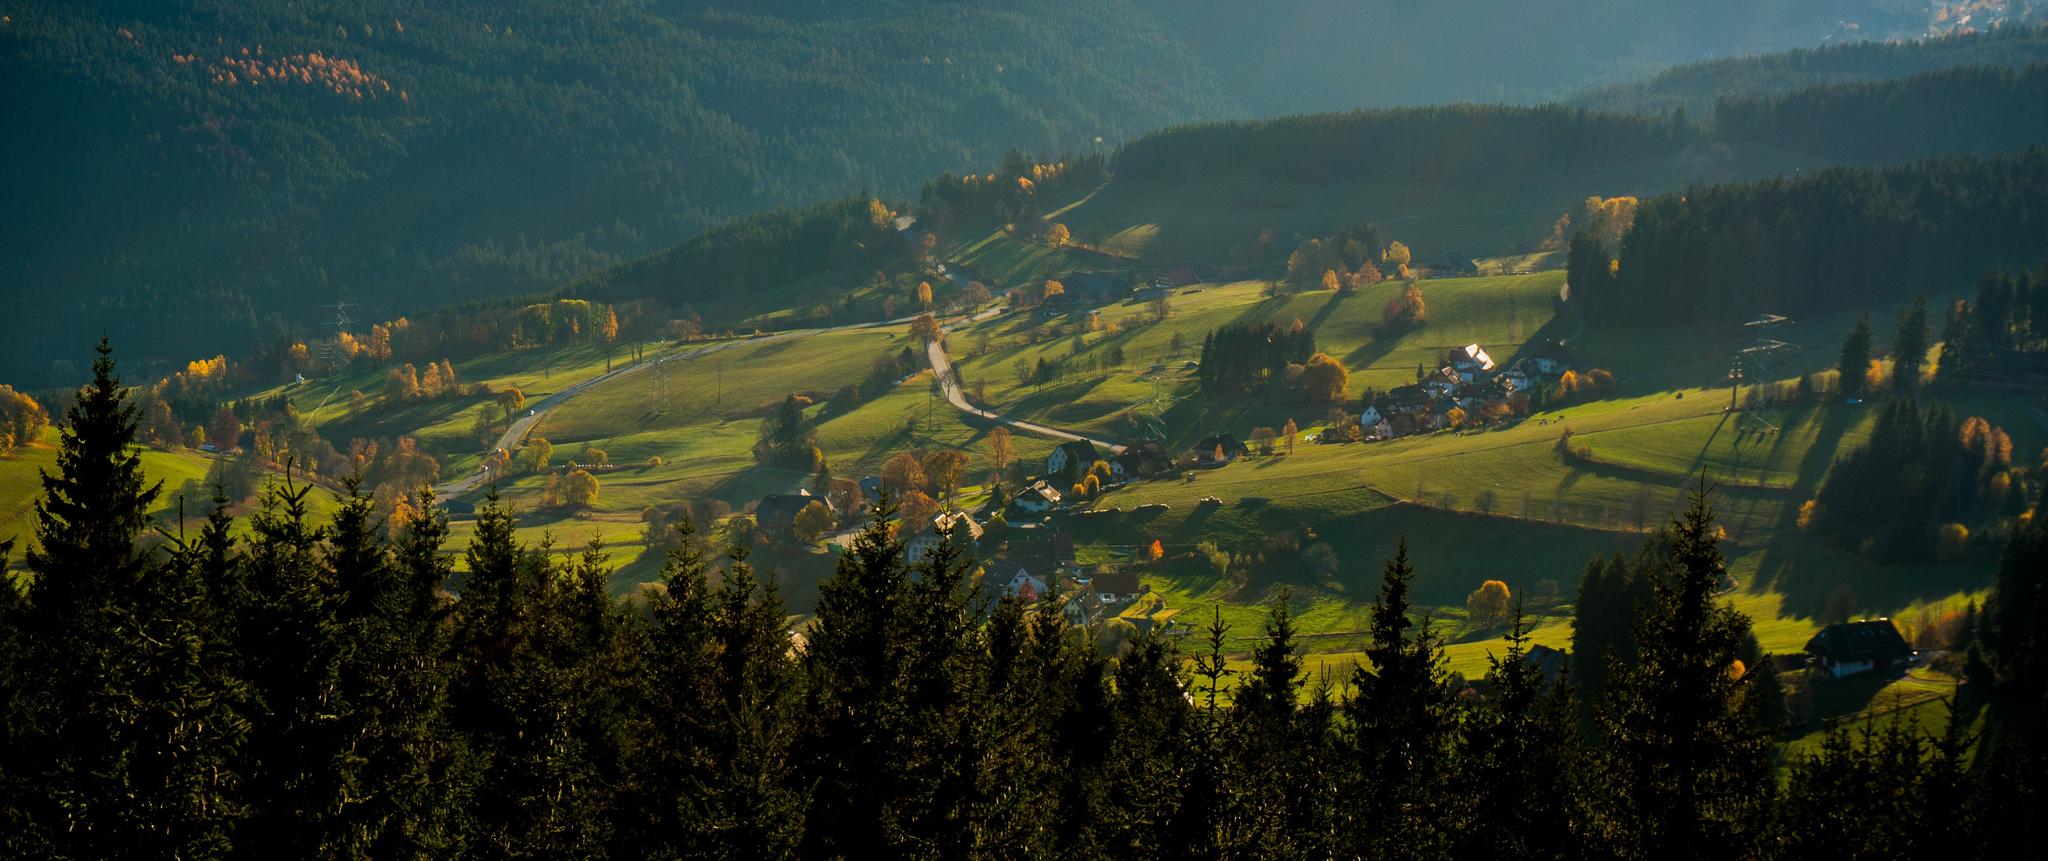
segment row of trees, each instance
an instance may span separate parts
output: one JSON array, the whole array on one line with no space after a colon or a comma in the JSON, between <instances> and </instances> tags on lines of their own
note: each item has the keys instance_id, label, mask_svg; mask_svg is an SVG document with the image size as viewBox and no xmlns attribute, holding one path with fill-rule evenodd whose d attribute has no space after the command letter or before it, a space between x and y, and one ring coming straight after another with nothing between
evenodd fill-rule
<instances>
[{"instance_id":1,"label":"row of trees","mask_svg":"<svg viewBox=\"0 0 2048 861\"><path fill-rule=\"evenodd\" d=\"M1298 321L1289 328L1268 320L1258 323L1234 323L1206 333L1200 355L1198 373L1201 386L1207 392L1237 394L1260 390L1272 380L1285 379L1288 366L1305 363L1317 353L1313 332Z\"/></svg>"},{"instance_id":2,"label":"row of trees","mask_svg":"<svg viewBox=\"0 0 2048 861\"><path fill-rule=\"evenodd\" d=\"M1824 849L1857 857L2017 856L2037 845L2045 759L2030 722L2042 714L2042 574L2048 571L2048 525L2030 524L2011 541L1982 625L1996 709L1975 773L1963 771L1964 739L1836 739L1780 787L1772 772L1773 675L1749 650L1749 621L1716 598L1726 574L1704 494L1646 551L1648 582L1596 694L1525 661L1526 625L1517 620L1478 697L1461 694L1446 671L1440 631L1409 604L1414 571L1404 546L1386 563L1360 665L1341 686L1307 684L1287 601L1275 603L1244 671L1228 662L1229 626L1212 620L1191 652L1147 633L1107 659L1046 600L1035 606L978 599L970 563L947 544L910 566L878 514L821 588L814 622L793 642L781 600L736 547L715 561L684 520L660 581L631 606L607 596L608 565L597 547L568 562L516 541L512 516L487 503L456 579L441 517L420 516L387 540L363 497L346 493L331 523L312 523L305 487L275 487L244 538L223 510L192 538L139 547L154 496L130 447L136 423L104 358L94 384L68 416L59 468L38 508L28 590L0 589L0 846L16 857L742 857L1807 858Z\"/></svg>"}]
</instances>

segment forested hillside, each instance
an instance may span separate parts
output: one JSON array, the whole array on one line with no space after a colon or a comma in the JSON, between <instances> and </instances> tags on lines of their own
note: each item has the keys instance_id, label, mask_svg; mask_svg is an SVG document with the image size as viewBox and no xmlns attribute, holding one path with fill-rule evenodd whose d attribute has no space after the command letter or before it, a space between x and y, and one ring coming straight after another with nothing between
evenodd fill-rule
<instances>
[{"instance_id":1,"label":"forested hillside","mask_svg":"<svg viewBox=\"0 0 2048 861\"><path fill-rule=\"evenodd\" d=\"M1566 104L1595 110L1654 114L1683 110L1697 119L1708 117L1719 99L1769 96L1825 85L1884 80L1965 65L2015 68L2048 59L2048 27L2015 26L1987 32L1960 34L1909 41L1858 41L1777 53L1717 59L1670 68L1644 80L1601 87L1577 93L1564 100Z\"/></svg>"},{"instance_id":2,"label":"forested hillside","mask_svg":"<svg viewBox=\"0 0 2048 861\"><path fill-rule=\"evenodd\" d=\"M1196 61L1127 5L1049 1L1021 7L958 3L785 4L768 11L737 3L425 3L407 0L270 8L218 2L44 4L0 2L0 116L1 219L9 292L41 326L0 353L0 375L42 385L52 349L110 327L141 355L182 359L332 316L317 307L345 296L381 318L448 301L554 287L579 274L669 245L735 215L865 189L907 191L931 173L991 165L1003 150L1078 150L1178 121L1234 111Z\"/></svg>"},{"instance_id":3,"label":"forested hillside","mask_svg":"<svg viewBox=\"0 0 2048 861\"><path fill-rule=\"evenodd\" d=\"M1698 188L1645 200L1620 244L1618 269L1609 270L1610 251L1583 240L1573 247L1569 282L1597 320L1618 321L1670 320L1674 314L1731 324L1765 313L1796 314L1870 307L1943 289L1966 289L1989 265L2025 266L2048 252L2048 148L2036 147L2017 157L1949 158L1886 168L1837 168L1806 177Z\"/></svg>"},{"instance_id":4,"label":"forested hillside","mask_svg":"<svg viewBox=\"0 0 2048 861\"><path fill-rule=\"evenodd\" d=\"M1231 0L1139 0L1157 12L1164 25L1207 53L1245 60L1220 78L1228 93L1263 114L1472 101L1529 103L1558 99L1584 87L1626 80L1670 65L1744 53L1780 51L1849 39L1913 38L1930 31L1929 4L1904 0L1727 0L1711 3L1642 3L1631 0L1471 0L1449 3L1415 3L1402 0L1280 0L1258 4L1259 15L1245 15L1245 5Z\"/></svg>"},{"instance_id":5,"label":"forested hillside","mask_svg":"<svg viewBox=\"0 0 2048 861\"><path fill-rule=\"evenodd\" d=\"M1746 0L1708 16L1681 6L1649 12L1614 1L1427 5L1296 0L1249 9L1238 4L1055 0L996 5L937 0L608 2L565 9L553 4L377 0L276 10L210 0L52 4L0 1L0 113L0 176L7 285L43 326L0 351L0 376L36 386L56 381L48 357L58 347L108 330L143 360L182 360L331 322L320 306L346 297L380 320L447 302L544 290L763 209L865 191L902 196L934 172L981 170L1011 148L1036 155L1100 152L1151 129L1182 122L1306 110L1467 100L1528 101L1714 53L1784 49L1830 39L1920 35L1930 24L1924 7L1892 0Z\"/></svg>"}]
</instances>

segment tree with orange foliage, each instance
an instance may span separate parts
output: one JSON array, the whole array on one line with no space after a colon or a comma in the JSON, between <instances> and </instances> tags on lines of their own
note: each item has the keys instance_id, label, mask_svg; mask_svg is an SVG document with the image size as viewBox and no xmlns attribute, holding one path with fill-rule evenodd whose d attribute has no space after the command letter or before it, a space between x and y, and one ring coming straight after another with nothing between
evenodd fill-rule
<instances>
[{"instance_id":1,"label":"tree with orange foliage","mask_svg":"<svg viewBox=\"0 0 2048 861\"><path fill-rule=\"evenodd\" d=\"M933 290L931 284L927 281L921 281L917 286L915 292L915 297L920 306L929 309L933 302Z\"/></svg>"},{"instance_id":2,"label":"tree with orange foliage","mask_svg":"<svg viewBox=\"0 0 2048 861\"><path fill-rule=\"evenodd\" d=\"M1158 539L1154 539L1147 549L1147 559L1150 561L1158 561L1164 558L1164 550L1162 542Z\"/></svg>"},{"instance_id":3,"label":"tree with orange foliage","mask_svg":"<svg viewBox=\"0 0 2048 861\"><path fill-rule=\"evenodd\" d=\"M1312 402L1323 403L1340 403L1344 400L1348 377L1348 371L1341 362L1325 353L1317 352L1304 363L1300 379L1303 395Z\"/></svg>"},{"instance_id":4,"label":"tree with orange foliage","mask_svg":"<svg viewBox=\"0 0 2048 861\"><path fill-rule=\"evenodd\" d=\"M913 320L910 326L910 334L921 343L930 343L937 340L942 334L941 327L931 313L927 312L921 314Z\"/></svg>"},{"instance_id":5,"label":"tree with orange foliage","mask_svg":"<svg viewBox=\"0 0 2048 861\"><path fill-rule=\"evenodd\" d=\"M1071 240L1071 234L1069 230L1064 224L1054 223L1048 229L1046 235L1046 243L1055 248L1065 247Z\"/></svg>"}]
</instances>

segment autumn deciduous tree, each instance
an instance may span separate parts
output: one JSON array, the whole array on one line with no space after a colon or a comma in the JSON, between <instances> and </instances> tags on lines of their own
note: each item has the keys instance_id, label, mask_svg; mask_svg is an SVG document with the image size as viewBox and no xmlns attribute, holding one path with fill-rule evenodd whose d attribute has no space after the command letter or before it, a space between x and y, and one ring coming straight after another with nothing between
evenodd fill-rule
<instances>
[{"instance_id":1,"label":"autumn deciduous tree","mask_svg":"<svg viewBox=\"0 0 2048 861\"><path fill-rule=\"evenodd\" d=\"M929 312L918 315L910 325L910 334L921 343L930 343L937 340L941 335L941 327L933 316Z\"/></svg>"},{"instance_id":2,"label":"autumn deciduous tree","mask_svg":"<svg viewBox=\"0 0 2048 861\"><path fill-rule=\"evenodd\" d=\"M927 494L919 490L912 490L903 494L898 505L898 514L902 523L914 529L929 525L940 509L939 503Z\"/></svg>"},{"instance_id":3,"label":"autumn deciduous tree","mask_svg":"<svg viewBox=\"0 0 2048 861\"><path fill-rule=\"evenodd\" d=\"M802 542L814 542L830 530L833 523L833 516L829 507L822 501L812 501L804 506L794 517L792 525L792 533L796 539Z\"/></svg>"},{"instance_id":4,"label":"autumn deciduous tree","mask_svg":"<svg viewBox=\"0 0 2048 861\"><path fill-rule=\"evenodd\" d=\"M1046 243L1056 248L1066 246L1071 241L1071 234L1068 228L1063 224L1055 223L1048 228L1046 235Z\"/></svg>"},{"instance_id":5,"label":"autumn deciduous tree","mask_svg":"<svg viewBox=\"0 0 2048 861\"><path fill-rule=\"evenodd\" d=\"M508 386L497 395L496 401L502 410L506 421L512 421L521 410L525 409L526 399L521 389L516 386Z\"/></svg>"},{"instance_id":6,"label":"autumn deciduous tree","mask_svg":"<svg viewBox=\"0 0 2048 861\"><path fill-rule=\"evenodd\" d=\"M1263 426L1254 429L1250 434L1248 440L1262 455L1271 455L1274 450L1274 443L1278 436L1272 428Z\"/></svg>"},{"instance_id":7,"label":"autumn deciduous tree","mask_svg":"<svg viewBox=\"0 0 2048 861\"><path fill-rule=\"evenodd\" d=\"M1154 539L1147 548L1147 559L1150 561L1157 561L1162 560L1165 554L1162 542L1158 539Z\"/></svg>"},{"instance_id":8,"label":"autumn deciduous tree","mask_svg":"<svg viewBox=\"0 0 2048 861\"><path fill-rule=\"evenodd\" d=\"M1323 289L1331 291L1337 291L1342 285L1340 278L1334 270L1325 270L1322 276L1321 285Z\"/></svg>"},{"instance_id":9,"label":"autumn deciduous tree","mask_svg":"<svg viewBox=\"0 0 2048 861\"><path fill-rule=\"evenodd\" d=\"M1314 403L1341 403L1345 397L1345 391L1348 381L1348 371L1341 362L1325 353L1319 352L1311 356L1303 366L1300 383L1304 397Z\"/></svg>"},{"instance_id":10,"label":"autumn deciduous tree","mask_svg":"<svg viewBox=\"0 0 2048 861\"><path fill-rule=\"evenodd\" d=\"M1006 469L1014 458L1011 433L1004 427L999 426L990 431L987 438L988 458L990 465L999 472Z\"/></svg>"},{"instance_id":11,"label":"autumn deciduous tree","mask_svg":"<svg viewBox=\"0 0 2048 861\"><path fill-rule=\"evenodd\" d=\"M552 455L553 447L550 441L543 437L534 437L528 440L525 452L530 469L534 472L538 473L546 470Z\"/></svg>"},{"instance_id":12,"label":"autumn deciduous tree","mask_svg":"<svg viewBox=\"0 0 2048 861\"><path fill-rule=\"evenodd\" d=\"M891 457L883 466L881 472L882 486L889 493L898 497L899 501L908 493L919 490L929 484L922 464L917 456L911 453L905 452Z\"/></svg>"},{"instance_id":13,"label":"autumn deciduous tree","mask_svg":"<svg viewBox=\"0 0 2048 861\"><path fill-rule=\"evenodd\" d=\"M916 288L915 295L916 300L921 307L928 308L933 304L933 292L931 284L927 281L920 281Z\"/></svg>"},{"instance_id":14,"label":"autumn deciduous tree","mask_svg":"<svg viewBox=\"0 0 2048 861\"><path fill-rule=\"evenodd\" d=\"M600 486L599 480L587 471L579 469L567 473L562 482L562 503L577 508L586 508L593 504L599 496Z\"/></svg>"},{"instance_id":15,"label":"autumn deciduous tree","mask_svg":"<svg viewBox=\"0 0 2048 861\"><path fill-rule=\"evenodd\" d=\"M960 451L942 450L931 453L924 457L921 464L931 493L942 499L951 499L969 462L968 456Z\"/></svg>"},{"instance_id":16,"label":"autumn deciduous tree","mask_svg":"<svg viewBox=\"0 0 2048 861\"><path fill-rule=\"evenodd\" d=\"M1412 257L1410 249L1404 244L1398 241L1392 241L1382 254L1381 261L1397 269L1405 269L1411 261Z\"/></svg>"},{"instance_id":17,"label":"autumn deciduous tree","mask_svg":"<svg viewBox=\"0 0 2048 861\"><path fill-rule=\"evenodd\" d=\"M1415 328L1425 324L1427 317L1426 306L1422 292L1418 285L1411 282L1405 285L1400 295L1389 301L1383 308L1382 315L1383 323L1388 327L1397 331Z\"/></svg>"},{"instance_id":18,"label":"autumn deciduous tree","mask_svg":"<svg viewBox=\"0 0 2048 861\"><path fill-rule=\"evenodd\" d=\"M1501 580L1489 579L1467 597L1468 620L1476 627L1489 627L1498 623L1506 617L1511 601L1511 594L1506 584Z\"/></svg>"},{"instance_id":19,"label":"autumn deciduous tree","mask_svg":"<svg viewBox=\"0 0 2048 861\"><path fill-rule=\"evenodd\" d=\"M1294 452L1296 439L1299 434L1298 426L1294 419L1290 417L1282 428L1282 435L1285 453L1291 456Z\"/></svg>"},{"instance_id":20,"label":"autumn deciduous tree","mask_svg":"<svg viewBox=\"0 0 2048 861\"><path fill-rule=\"evenodd\" d=\"M1065 291L1063 283L1057 280L1050 279L1044 282L1041 295L1041 301L1048 301L1056 297L1064 295Z\"/></svg>"}]
</instances>

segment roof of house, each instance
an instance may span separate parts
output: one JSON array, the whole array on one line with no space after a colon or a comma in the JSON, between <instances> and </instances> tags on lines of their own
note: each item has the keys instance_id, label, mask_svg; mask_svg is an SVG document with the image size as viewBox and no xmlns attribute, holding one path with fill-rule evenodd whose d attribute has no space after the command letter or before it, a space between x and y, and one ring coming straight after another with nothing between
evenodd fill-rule
<instances>
[{"instance_id":1,"label":"roof of house","mask_svg":"<svg viewBox=\"0 0 2048 861\"><path fill-rule=\"evenodd\" d=\"M1462 360L1478 365L1482 370L1492 370L1495 362L1479 344L1473 342L1457 350L1462 356Z\"/></svg>"},{"instance_id":2,"label":"roof of house","mask_svg":"<svg viewBox=\"0 0 2048 861\"><path fill-rule=\"evenodd\" d=\"M1805 651L1814 656L1828 658L1838 662L1849 662L1876 659L1895 659L1911 656L1912 650L1894 624L1888 618L1831 624L1813 636L1806 644Z\"/></svg>"},{"instance_id":3,"label":"roof of house","mask_svg":"<svg viewBox=\"0 0 2048 861\"><path fill-rule=\"evenodd\" d=\"M986 561L984 577L986 581L1004 584L1012 583L1018 576L1027 576L1044 583L1044 579L1034 574L1022 564L1012 559L1000 558Z\"/></svg>"},{"instance_id":4,"label":"roof of house","mask_svg":"<svg viewBox=\"0 0 2048 861\"><path fill-rule=\"evenodd\" d=\"M1548 678L1554 680L1563 670L1569 658L1567 651L1536 643L1524 654L1524 660Z\"/></svg>"},{"instance_id":5,"label":"roof of house","mask_svg":"<svg viewBox=\"0 0 2048 861\"><path fill-rule=\"evenodd\" d=\"M801 490L795 494L772 494L765 496L758 502L755 512L757 520L776 520L791 519L806 506L817 499L806 490Z\"/></svg>"},{"instance_id":6,"label":"roof of house","mask_svg":"<svg viewBox=\"0 0 2048 861\"><path fill-rule=\"evenodd\" d=\"M1137 573L1129 571L1111 571L1097 574L1091 580L1090 587L1094 592L1121 594L1141 592L1141 585Z\"/></svg>"},{"instance_id":7,"label":"roof of house","mask_svg":"<svg viewBox=\"0 0 2048 861\"><path fill-rule=\"evenodd\" d=\"M1099 451L1089 440L1072 440L1057 446L1056 450L1066 452L1068 458L1073 462L1079 463L1085 468L1101 457Z\"/></svg>"},{"instance_id":8,"label":"roof of house","mask_svg":"<svg viewBox=\"0 0 2048 861\"><path fill-rule=\"evenodd\" d=\"M1220 445L1227 450L1237 450L1242 451L1246 449L1245 445L1226 432L1204 438L1193 447L1197 450L1211 450Z\"/></svg>"},{"instance_id":9,"label":"roof of house","mask_svg":"<svg viewBox=\"0 0 2048 861\"><path fill-rule=\"evenodd\" d=\"M1131 467L1149 461L1160 463L1170 463L1172 459L1160 443L1151 439L1130 445L1116 456L1116 461Z\"/></svg>"},{"instance_id":10,"label":"roof of house","mask_svg":"<svg viewBox=\"0 0 2048 861\"><path fill-rule=\"evenodd\" d=\"M1130 273L1113 271L1074 272L1059 279L1068 293L1085 292L1091 293L1128 292L1132 284Z\"/></svg>"},{"instance_id":11,"label":"roof of house","mask_svg":"<svg viewBox=\"0 0 2048 861\"><path fill-rule=\"evenodd\" d=\"M1037 481L1020 491L1013 499L1019 499L1029 496L1036 496L1051 504L1058 504L1062 498L1060 492L1044 481Z\"/></svg>"},{"instance_id":12,"label":"roof of house","mask_svg":"<svg viewBox=\"0 0 2048 861\"><path fill-rule=\"evenodd\" d=\"M1569 354L1562 342L1555 340L1546 340L1529 344L1524 354L1527 358L1536 359L1550 359L1560 361L1569 360Z\"/></svg>"},{"instance_id":13,"label":"roof of house","mask_svg":"<svg viewBox=\"0 0 2048 861\"><path fill-rule=\"evenodd\" d=\"M931 522L918 529L917 536L940 536L957 529L964 530L964 540L969 541L978 541L982 536L984 528L965 512L941 512L934 516ZM955 539L961 539L963 536L956 534Z\"/></svg>"}]
</instances>

